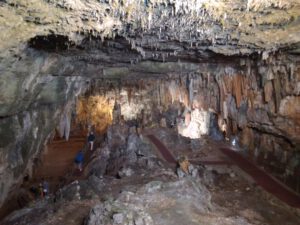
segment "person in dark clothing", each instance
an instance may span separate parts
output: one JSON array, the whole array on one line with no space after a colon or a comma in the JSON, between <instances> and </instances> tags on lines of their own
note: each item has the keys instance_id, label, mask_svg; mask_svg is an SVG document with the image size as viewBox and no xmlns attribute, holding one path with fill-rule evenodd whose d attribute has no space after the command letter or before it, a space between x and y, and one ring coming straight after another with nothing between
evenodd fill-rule
<instances>
[{"instance_id":1,"label":"person in dark clothing","mask_svg":"<svg viewBox=\"0 0 300 225\"><path fill-rule=\"evenodd\" d=\"M75 158L75 163L77 167L80 172L82 171L82 166L84 159L83 151L81 149L77 154Z\"/></svg>"},{"instance_id":2,"label":"person in dark clothing","mask_svg":"<svg viewBox=\"0 0 300 225\"><path fill-rule=\"evenodd\" d=\"M37 187L33 186L31 187L29 188L31 189L29 189L32 194L34 195L35 199L39 198L40 195L39 190Z\"/></svg>"},{"instance_id":3,"label":"person in dark clothing","mask_svg":"<svg viewBox=\"0 0 300 225\"><path fill-rule=\"evenodd\" d=\"M88 141L90 148L91 152L93 149L94 142L95 140L95 136L93 132L90 132L89 136L88 134Z\"/></svg>"},{"instance_id":4,"label":"person in dark clothing","mask_svg":"<svg viewBox=\"0 0 300 225\"><path fill-rule=\"evenodd\" d=\"M47 197L49 193L49 183L43 178L42 180L43 194L44 197Z\"/></svg>"}]
</instances>

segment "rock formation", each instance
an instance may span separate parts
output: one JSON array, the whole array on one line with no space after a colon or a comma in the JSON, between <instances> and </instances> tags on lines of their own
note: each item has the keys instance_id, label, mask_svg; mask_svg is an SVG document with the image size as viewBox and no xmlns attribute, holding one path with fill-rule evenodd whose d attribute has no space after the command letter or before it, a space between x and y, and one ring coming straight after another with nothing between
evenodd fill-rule
<instances>
[{"instance_id":1,"label":"rock formation","mask_svg":"<svg viewBox=\"0 0 300 225\"><path fill-rule=\"evenodd\" d=\"M212 1L202 0L59 0L1 0L0 5L0 201L0 206L9 192L22 178L25 172L30 173L34 159L42 150L56 128L63 137L68 138L71 120L78 96L99 91L124 90L117 93L121 96L126 93L126 100L122 106L125 119L135 119L142 109L146 115L163 115L167 112L175 112L181 103L187 107L196 99L205 105L205 110L217 115L222 128L228 137L239 134L241 143L251 154L267 156L270 152L275 154L276 158L286 164L299 153L300 135L300 62L300 4L298 0L218 0ZM175 118L168 113L166 124L171 125ZM141 99L137 93L147 97Z\"/></svg>"}]
</instances>

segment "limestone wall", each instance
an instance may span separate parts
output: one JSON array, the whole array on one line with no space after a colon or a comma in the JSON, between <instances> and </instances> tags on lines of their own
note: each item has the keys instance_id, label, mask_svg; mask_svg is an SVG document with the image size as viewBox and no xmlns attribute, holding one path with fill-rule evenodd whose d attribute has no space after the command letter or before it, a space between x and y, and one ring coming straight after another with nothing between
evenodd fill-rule
<instances>
[{"instance_id":1,"label":"limestone wall","mask_svg":"<svg viewBox=\"0 0 300 225\"><path fill-rule=\"evenodd\" d=\"M0 98L0 196L0 207L8 194L22 179L25 173L30 175L34 159L44 148L46 142L56 128L61 131L65 137L68 137L70 122L71 109L74 109L75 97L84 90L89 79L78 76L71 77L62 75L65 67L57 68L58 64L55 56L33 51L27 50L20 54L20 58L9 57L1 59L1 76L0 85L1 89Z\"/></svg>"},{"instance_id":2,"label":"limestone wall","mask_svg":"<svg viewBox=\"0 0 300 225\"><path fill-rule=\"evenodd\" d=\"M173 71L156 79L146 79L142 78L113 80L107 81L99 80L99 94L107 93L108 87L115 89L110 95L117 98L122 107L121 111L126 119L137 118L142 109L149 119L158 113L162 116L173 108L187 107L191 108L191 103L193 99L197 100L205 110L217 114L220 128L224 129L229 138L234 135L238 135L241 143L253 156L270 152L285 163L298 151L300 140L299 102L300 72L299 57L295 56L283 55L274 55L262 60L251 58L241 58L238 64L198 64L195 70L183 74L179 74Z\"/></svg>"},{"instance_id":3,"label":"limestone wall","mask_svg":"<svg viewBox=\"0 0 300 225\"><path fill-rule=\"evenodd\" d=\"M80 61L74 61L62 54L37 52L33 50L26 50L20 54L21 59L6 58L1 61L2 66L6 65L9 69L3 70L1 83L0 111L1 115L0 122L0 173L1 203L10 189L10 188L20 180L25 172L30 172L33 157L42 150L44 144L53 130L57 128L63 136L68 137L71 113L75 111L75 99L89 87L86 96L98 95L105 96L113 101L112 105L117 100L121 105L121 111L125 120L136 119L142 119L144 124L159 123L160 117L166 117L170 125L179 112L191 106L192 101L196 99L204 110L218 114L219 124L229 137L237 135L243 148L255 157L267 155L271 153L280 161L286 164L299 153L300 131L299 105L300 83L300 71L299 58L295 55L270 55L263 58L257 57L248 57L218 62L194 63L157 63L149 61L135 64L124 69L112 68L101 71L101 65L94 65ZM14 63L13 67L8 67L10 61Z\"/></svg>"}]
</instances>

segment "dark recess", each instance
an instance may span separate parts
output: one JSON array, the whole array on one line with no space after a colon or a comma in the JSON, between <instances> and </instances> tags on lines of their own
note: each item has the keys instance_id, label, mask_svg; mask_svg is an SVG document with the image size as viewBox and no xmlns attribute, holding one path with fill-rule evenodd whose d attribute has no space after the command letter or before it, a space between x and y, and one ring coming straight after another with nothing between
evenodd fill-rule
<instances>
[{"instance_id":1,"label":"dark recess","mask_svg":"<svg viewBox=\"0 0 300 225\"><path fill-rule=\"evenodd\" d=\"M39 50L50 51L50 52L59 51L63 51L67 50L71 47L75 45L74 42L70 41L68 37L67 36L50 34L51 35L43 36L39 35L34 37L30 39L28 43L29 45L29 47Z\"/></svg>"}]
</instances>

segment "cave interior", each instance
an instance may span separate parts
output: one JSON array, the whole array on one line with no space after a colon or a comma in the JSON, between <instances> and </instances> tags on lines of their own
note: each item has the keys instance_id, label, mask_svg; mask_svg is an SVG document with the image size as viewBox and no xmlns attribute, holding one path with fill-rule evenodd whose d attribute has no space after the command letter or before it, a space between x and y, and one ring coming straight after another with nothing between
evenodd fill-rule
<instances>
[{"instance_id":1,"label":"cave interior","mask_svg":"<svg viewBox=\"0 0 300 225\"><path fill-rule=\"evenodd\" d=\"M21 224L76 224L80 225L109 224L147 225L156 224L215 224L242 225L279 224L296 225L300 222L300 2L296 0L130 0L1 0L0 5L0 219L4 225ZM73 162L81 149L85 161L80 165ZM49 193L43 193L45 181ZM90 140L91 131L96 139Z\"/></svg>"}]
</instances>

